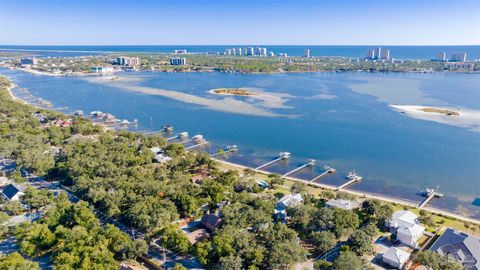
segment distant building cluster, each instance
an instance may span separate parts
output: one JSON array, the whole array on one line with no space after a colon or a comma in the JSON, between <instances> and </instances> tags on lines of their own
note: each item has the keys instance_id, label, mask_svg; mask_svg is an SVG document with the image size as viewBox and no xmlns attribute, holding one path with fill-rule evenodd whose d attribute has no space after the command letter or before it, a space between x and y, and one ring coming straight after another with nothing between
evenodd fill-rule
<instances>
[{"instance_id":1,"label":"distant building cluster","mask_svg":"<svg viewBox=\"0 0 480 270\"><path fill-rule=\"evenodd\" d=\"M453 52L448 60L450 62L466 62L467 60L467 53L465 52ZM434 60L437 61L447 61L447 53L444 51L440 51L438 52L437 52Z\"/></svg>"},{"instance_id":2,"label":"distant building cluster","mask_svg":"<svg viewBox=\"0 0 480 270\"><path fill-rule=\"evenodd\" d=\"M186 58L180 58L176 57L178 58L170 58L170 65L180 66L182 65L186 65Z\"/></svg>"},{"instance_id":3,"label":"distant building cluster","mask_svg":"<svg viewBox=\"0 0 480 270\"><path fill-rule=\"evenodd\" d=\"M20 60L20 64L23 65L37 65L38 61L36 58L23 58L21 59Z\"/></svg>"},{"instance_id":4,"label":"distant building cluster","mask_svg":"<svg viewBox=\"0 0 480 270\"><path fill-rule=\"evenodd\" d=\"M227 48L224 52L223 54L228 56L232 55L243 56L260 56L264 57L268 56L272 57L276 55L273 51L269 51L267 48L263 47L247 47L243 48L239 47L237 48ZM289 56L285 53L281 53L277 55L280 56L286 57Z\"/></svg>"},{"instance_id":5,"label":"distant building cluster","mask_svg":"<svg viewBox=\"0 0 480 270\"><path fill-rule=\"evenodd\" d=\"M476 65L472 62L467 62L467 53L465 52L452 52L449 59L447 59L447 53L444 51L440 51L436 53L435 58L431 61L445 62L445 69L448 70L453 71L457 70L462 71L466 71L473 70L475 66Z\"/></svg>"},{"instance_id":6,"label":"distant building cluster","mask_svg":"<svg viewBox=\"0 0 480 270\"><path fill-rule=\"evenodd\" d=\"M188 53L186 49L175 49L174 52L174 54L187 54Z\"/></svg>"},{"instance_id":7,"label":"distant building cluster","mask_svg":"<svg viewBox=\"0 0 480 270\"><path fill-rule=\"evenodd\" d=\"M371 60L378 60L382 59L385 60L389 60L390 58L390 50L379 47L377 48L375 48L368 50L367 54L366 59Z\"/></svg>"},{"instance_id":8,"label":"distant building cluster","mask_svg":"<svg viewBox=\"0 0 480 270\"><path fill-rule=\"evenodd\" d=\"M139 58L135 57L118 57L116 60L116 64L120 65L129 66L136 66L140 64L140 62Z\"/></svg>"}]
</instances>

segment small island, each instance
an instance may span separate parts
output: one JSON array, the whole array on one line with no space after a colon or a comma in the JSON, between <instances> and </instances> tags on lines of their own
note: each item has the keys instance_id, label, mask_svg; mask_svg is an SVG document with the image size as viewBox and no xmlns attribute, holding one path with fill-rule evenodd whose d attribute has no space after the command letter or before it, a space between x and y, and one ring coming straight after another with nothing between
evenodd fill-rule
<instances>
[{"instance_id":1,"label":"small island","mask_svg":"<svg viewBox=\"0 0 480 270\"><path fill-rule=\"evenodd\" d=\"M254 93L249 90L245 88L216 88L218 89L214 89L210 90L211 93L223 95L227 95L244 96L251 96L255 95Z\"/></svg>"},{"instance_id":2,"label":"small island","mask_svg":"<svg viewBox=\"0 0 480 270\"><path fill-rule=\"evenodd\" d=\"M457 112L445 109L433 108L429 107L425 107L423 108L418 108L417 110L429 113L436 113L443 114L448 116L452 115L457 116L461 115Z\"/></svg>"}]
</instances>

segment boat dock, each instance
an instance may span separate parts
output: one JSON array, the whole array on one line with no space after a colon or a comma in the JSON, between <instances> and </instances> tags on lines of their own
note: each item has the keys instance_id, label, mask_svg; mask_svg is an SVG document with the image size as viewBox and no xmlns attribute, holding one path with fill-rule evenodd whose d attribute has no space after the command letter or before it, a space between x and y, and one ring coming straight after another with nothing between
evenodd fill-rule
<instances>
[{"instance_id":1,"label":"boat dock","mask_svg":"<svg viewBox=\"0 0 480 270\"><path fill-rule=\"evenodd\" d=\"M355 171L351 172L346 176L349 181L337 187L336 190L339 191L349 186L362 180L362 177L357 175L355 172Z\"/></svg>"},{"instance_id":2,"label":"boat dock","mask_svg":"<svg viewBox=\"0 0 480 270\"><path fill-rule=\"evenodd\" d=\"M315 164L315 160L312 159L308 161L308 162L293 170L288 172L281 176L281 178L284 178L300 170L309 166L313 166Z\"/></svg>"},{"instance_id":3,"label":"boat dock","mask_svg":"<svg viewBox=\"0 0 480 270\"><path fill-rule=\"evenodd\" d=\"M236 152L238 149L239 148L235 145L227 145L224 150L223 148L221 152L219 149L219 152L212 154L209 156L214 157L220 155L226 154L232 152Z\"/></svg>"},{"instance_id":4,"label":"boat dock","mask_svg":"<svg viewBox=\"0 0 480 270\"><path fill-rule=\"evenodd\" d=\"M329 174L332 174L336 172L336 169L332 167L328 167L328 166L324 169L326 169L326 171L319 175L315 177L310 180L309 181L309 182L313 182Z\"/></svg>"},{"instance_id":5,"label":"boat dock","mask_svg":"<svg viewBox=\"0 0 480 270\"><path fill-rule=\"evenodd\" d=\"M185 150L189 150L194 148L197 147L208 144L210 143L207 141L203 141L205 142L201 142L199 143L185 148Z\"/></svg>"},{"instance_id":6,"label":"boat dock","mask_svg":"<svg viewBox=\"0 0 480 270\"><path fill-rule=\"evenodd\" d=\"M434 191L429 194L427 194L426 198L419 204L417 208L420 209L424 208L432 199L436 197L440 198L444 196L444 194Z\"/></svg>"},{"instance_id":7,"label":"boat dock","mask_svg":"<svg viewBox=\"0 0 480 270\"><path fill-rule=\"evenodd\" d=\"M281 152L280 154L279 152L279 157L271 161L259 166L254 169L257 170L258 170L265 167L275 163L281 160L288 159L290 157L290 153L288 152Z\"/></svg>"},{"instance_id":8,"label":"boat dock","mask_svg":"<svg viewBox=\"0 0 480 270\"><path fill-rule=\"evenodd\" d=\"M166 138L166 140L167 142L172 140L177 139L188 138L189 136L188 132L182 132L177 135L172 137Z\"/></svg>"},{"instance_id":9,"label":"boat dock","mask_svg":"<svg viewBox=\"0 0 480 270\"><path fill-rule=\"evenodd\" d=\"M162 130L158 130L156 131L149 132L143 133L141 134L145 136L150 136L156 134L160 134L164 132Z\"/></svg>"}]
</instances>

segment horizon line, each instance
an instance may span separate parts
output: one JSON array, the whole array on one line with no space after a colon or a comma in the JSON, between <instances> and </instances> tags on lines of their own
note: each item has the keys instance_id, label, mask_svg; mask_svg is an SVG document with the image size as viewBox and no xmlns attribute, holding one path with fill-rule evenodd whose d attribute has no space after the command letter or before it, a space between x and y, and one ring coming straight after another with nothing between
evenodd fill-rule
<instances>
[{"instance_id":1,"label":"horizon line","mask_svg":"<svg viewBox=\"0 0 480 270\"><path fill-rule=\"evenodd\" d=\"M480 46L480 44L423 44L419 45L415 44L406 44L402 45L396 44L0 44L0 46L395 46L399 47L406 46L416 46L420 47L422 46L426 47L431 46Z\"/></svg>"}]
</instances>

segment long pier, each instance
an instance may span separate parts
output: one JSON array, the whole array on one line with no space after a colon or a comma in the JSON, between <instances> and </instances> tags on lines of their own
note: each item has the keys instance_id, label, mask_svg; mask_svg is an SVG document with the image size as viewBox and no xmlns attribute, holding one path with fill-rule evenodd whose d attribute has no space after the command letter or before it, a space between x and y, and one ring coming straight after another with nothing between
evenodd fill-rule
<instances>
[{"instance_id":1,"label":"long pier","mask_svg":"<svg viewBox=\"0 0 480 270\"><path fill-rule=\"evenodd\" d=\"M433 198L438 197L442 197L445 195L437 192L433 192L425 198L418 206L417 208L420 209L424 208Z\"/></svg>"},{"instance_id":2,"label":"long pier","mask_svg":"<svg viewBox=\"0 0 480 270\"><path fill-rule=\"evenodd\" d=\"M151 135L164 133L164 131L160 130L156 130L158 131L153 131L144 133L141 135L149 136Z\"/></svg>"},{"instance_id":3,"label":"long pier","mask_svg":"<svg viewBox=\"0 0 480 270\"><path fill-rule=\"evenodd\" d=\"M281 176L281 178L284 178L296 172L301 170L306 167L311 166L313 166L315 164L315 160L311 159L313 160L308 160L310 161L293 170L288 172Z\"/></svg>"},{"instance_id":4,"label":"long pier","mask_svg":"<svg viewBox=\"0 0 480 270\"><path fill-rule=\"evenodd\" d=\"M347 187L362 180L362 177L355 174L357 173L354 172L352 172L346 177L350 180L336 188L338 191Z\"/></svg>"},{"instance_id":5,"label":"long pier","mask_svg":"<svg viewBox=\"0 0 480 270\"><path fill-rule=\"evenodd\" d=\"M188 132L182 132L177 135L169 138L166 138L166 140L167 142L175 139L183 138L187 138L189 136Z\"/></svg>"},{"instance_id":6,"label":"long pier","mask_svg":"<svg viewBox=\"0 0 480 270\"><path fill-rule=\"evenodd\" d=\"M309 182L313 182L329 174L332 174L336 172L336 169L335 169L331 167L329 167L326 171L319 175L315 177L310 180L309 181Z\"/></svg>"},{"instance_id":7,"label":"long pier","mask_svg":"<svg viewBox=\"0 0 480 270\"><path fill-rule=\"evenodd\" d=\"M286 152L283 152L282 154L281 152L278 158L266 163L255 168L255 170L258 170L265 167L275 163L279 161L284 159L288 159L290 156L290 154Z\"/></svg>"},{"instance_id":8,"label":"long pier","mask_svg":"<svg viewBox=\"0 0 480 270\"><path fill-rule=\"evenodd\" d=\"M208 141L204 141L204 142L199 143L185 148L185 150L193 149L193 148L208 144L210 143Z\"/></svg>"},{"instance_id":9,"label":"long pier","mask_svg":"<svg viewBox=\"0 0 480 270\"><path fill-rule=\"evenodd\" d=\"M219 152L209 155L212 157L214 157L220 155L226 154L232 152L236 152L238 149L236 145L232 146L226 146L231 148L230 149L224 150L222 151L224 152Z\"/></svg>"}]
</instances>

